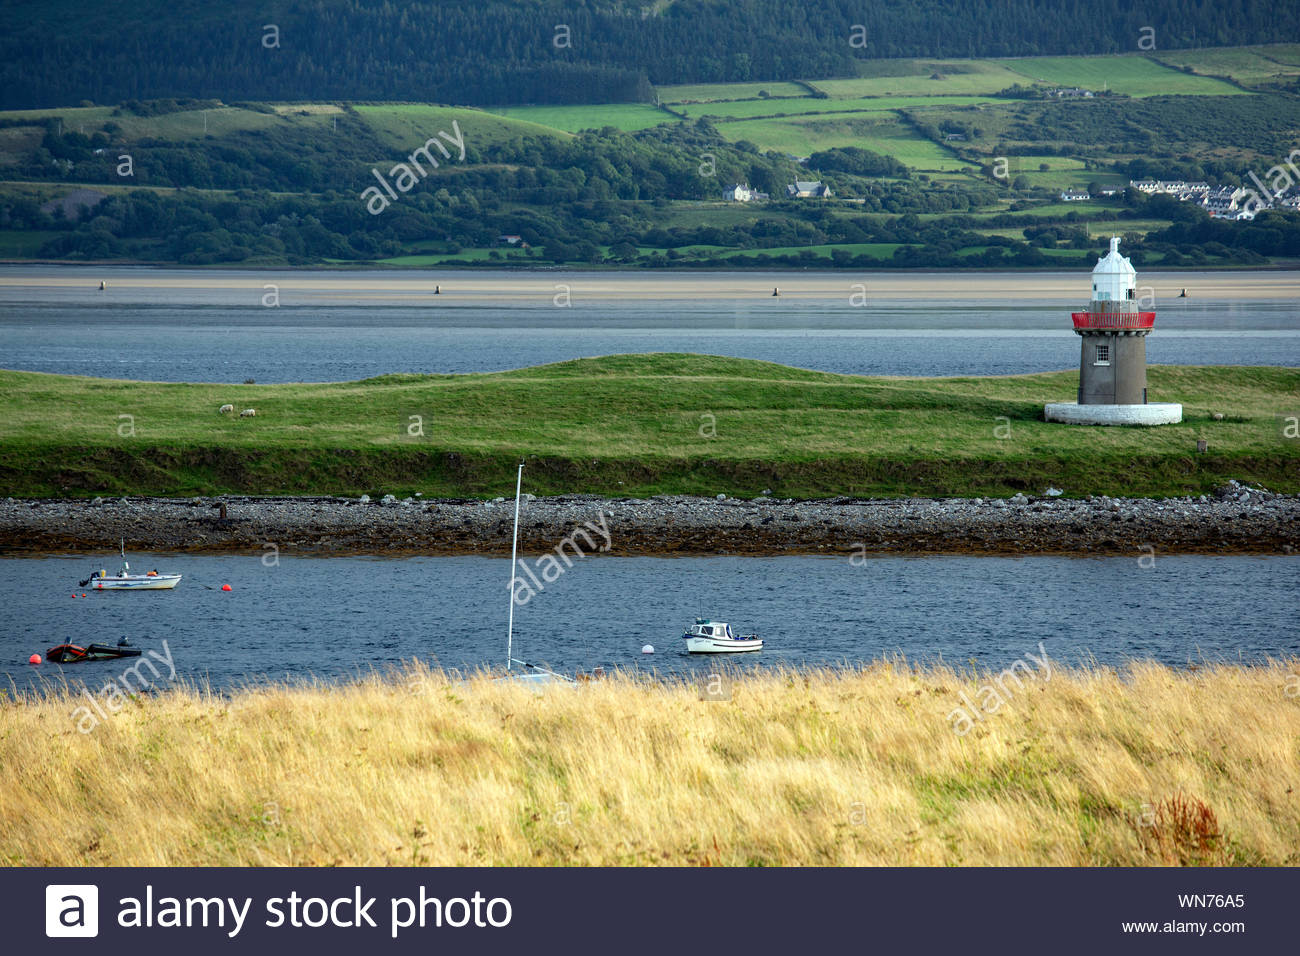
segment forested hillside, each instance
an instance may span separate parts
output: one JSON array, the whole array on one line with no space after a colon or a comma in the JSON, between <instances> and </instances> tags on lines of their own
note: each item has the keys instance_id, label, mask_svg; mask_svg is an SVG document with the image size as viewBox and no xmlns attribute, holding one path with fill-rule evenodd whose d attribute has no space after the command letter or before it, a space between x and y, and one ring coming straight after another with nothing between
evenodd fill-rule
<instances>
[{"instance_id":1,"label":"forested hillside","mask_svg":"<svg viewBox=\"0 0 1300 956\"><path fill-rule=\"evenodd\" d=\"M487 0L483 2L337 0L205 3L194 0L139 0L130 4L60 0L17 0L0 7L0 107L12 109L176 96L265 100L401 100L473 104L621 102L652 100L654 84L830 77L867 73L878 58L1068 55L1287 41L1300 38L1300 21L1281 13L1275 0L1191 0L1139 6L1123 0L983 0L899 0L888 4L846 0L747 0L743 3L696 0L621 3L596 0Z\"/></svg>"}]
</instances>

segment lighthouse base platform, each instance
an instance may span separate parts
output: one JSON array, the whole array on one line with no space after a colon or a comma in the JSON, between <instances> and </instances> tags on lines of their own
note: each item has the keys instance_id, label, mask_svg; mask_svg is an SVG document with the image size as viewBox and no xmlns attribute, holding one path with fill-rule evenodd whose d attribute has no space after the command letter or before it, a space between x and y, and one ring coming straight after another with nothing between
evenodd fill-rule
<instances>
[{"instance_id":1,"label":"lighthouse base platform","mask_svg":"<svg viewBox=\"0 0 1300 956\"><path fill-rule=\"evenodd\" d=\"M1045 421L1051 422L1086 425L1126 425L1147 426L1178 423L1182 421L1182 405L1175 403L1126 404L1094 404L1080 405L1074 402L1064 403L1052 403L1045 405Z\"/></svg>"}]
</instances>

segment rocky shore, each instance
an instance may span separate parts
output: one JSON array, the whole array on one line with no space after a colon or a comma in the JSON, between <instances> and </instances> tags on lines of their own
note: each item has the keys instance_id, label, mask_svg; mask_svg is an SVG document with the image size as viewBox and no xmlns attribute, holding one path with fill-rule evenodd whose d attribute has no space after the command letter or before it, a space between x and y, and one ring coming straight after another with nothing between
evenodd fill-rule
<instances>
[{"instance_id":1,"label":"rocky shore","mask_svg":"<svg viewBox=\"0 0 1300 956\"><path fill-rule=\"evenodd\" d=\"M662 496L644 499L579 495L526 499L521 510L520 539L524 553L550 550L584 524L596 545L618 555L853 553L1077 554L1212 553L1291 554L1300 548L1300 496L1276 494L1232 482L1207 497L1166 499L1075 498L1019 495L1009 499L837 499L802 501L764 497L745 499ZM279 552L321 555L426 553L430 554L509 553L514 500L386 498L375 500L331 497L47 500L0 500L0 551L8 553L92 552L115 551L120 540L133 552Z\"/></svg>"}]
</instances>

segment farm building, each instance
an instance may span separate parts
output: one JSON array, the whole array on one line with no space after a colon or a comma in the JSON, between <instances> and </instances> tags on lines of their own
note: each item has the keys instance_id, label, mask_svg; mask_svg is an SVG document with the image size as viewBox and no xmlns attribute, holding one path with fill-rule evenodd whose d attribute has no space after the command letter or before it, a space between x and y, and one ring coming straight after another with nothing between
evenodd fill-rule
<instances>
[{"instance_id":1,"label":"farm building","mask_svg":"<svg viewBox=\"0 0 1300 956\"><path fill-rule=\"evenodd\" d=\"M795 183L787 186L787 194L789 198L832 198L833 194L830 188L819 181L796 181Z\"/></svg>"}]
</instances>

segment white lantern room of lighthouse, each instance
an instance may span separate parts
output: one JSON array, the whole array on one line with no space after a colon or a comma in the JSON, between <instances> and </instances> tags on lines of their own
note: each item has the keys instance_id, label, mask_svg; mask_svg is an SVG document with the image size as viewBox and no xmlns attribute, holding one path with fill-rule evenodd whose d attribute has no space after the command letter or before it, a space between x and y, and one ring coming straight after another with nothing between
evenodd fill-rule
<instances>
[{"instance_id":1,"label":"white lantern room of lighthouse","mask_svg":"<svg viewBox=\"0 0 1300 956\"><path fill-rule=\"evenodd\" d=\"M1119 237L1112 237L1110 241L1110 252L1099 260L1092 273L1092 301L1097 302L1122 302L1134 300L1136 291L1136 272L1129 259L1121 255L1118 250L1120 242Z\"/></svg>"}]
</instances>

